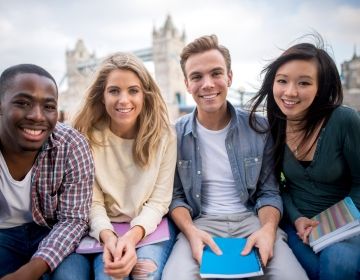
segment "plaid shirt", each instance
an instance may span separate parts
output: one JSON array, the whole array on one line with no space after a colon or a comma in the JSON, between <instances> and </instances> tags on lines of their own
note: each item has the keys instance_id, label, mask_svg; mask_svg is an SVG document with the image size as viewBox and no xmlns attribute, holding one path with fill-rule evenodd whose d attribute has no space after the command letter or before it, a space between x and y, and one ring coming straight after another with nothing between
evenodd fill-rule
<instances>
[{"instance_id":1,"label":"plaid shirt","mask_svg":"<svg viewBox=\"0 0 360 280\"><path fill-rule=\"evenodd\" d=\"M74 251L80 240L87 233L88 227L88 216L91 205L92 197L92 188L94 177L94 166L90 148L84 137L74 129L60 123L58 123L48 140L43 146L39 154L33 167L32 182L32 212L34 220L37 224L51 228L50 232L40 243L38 249L32 257L39 257L45 261L49 266L53 271L63 260L68 255Z\"/></svg>"}]
</instances>

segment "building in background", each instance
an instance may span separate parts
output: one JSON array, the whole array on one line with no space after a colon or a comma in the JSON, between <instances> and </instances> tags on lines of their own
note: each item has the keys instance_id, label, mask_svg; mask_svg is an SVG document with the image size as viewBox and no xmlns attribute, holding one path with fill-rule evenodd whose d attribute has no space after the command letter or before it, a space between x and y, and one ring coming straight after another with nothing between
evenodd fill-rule
<instances>
[{"instance_id":1,"label":"building in background","mask_svg":"<svg viewBox=\"0 0 360 280\"><path fill-rule=\"evenodd\" d=\"M179 108L184 107L186 96L186 89L183 80L184 80L179 61L181 52L185 45L185 32L180 32L174 25L169 14L163 26L158 29L154 26L152 33L152 45L153 46L132 52L145 62L152 61L154 65L155 77L168 107L169 113L171 120L175 120L179 115ZM95 54L90 52L81 39L77 41L74 50L66 50L66 71L67 89L61 92L59 98L59 106L61 119L69 121L76 113L83 99L86 90L97 67L103 58L97 58Z\"/></svg>"},{"instance_id":2,"label":"building in background","mask_svg":"<svg viewBox=\"0 0 360 280\"><path fill-rule=\"evenodd\" d=\"M341 75L343 84L344 96L344 104L354 108L360 111L360 57L356 53L356 46L354 52L352 59L341 64Z\"/></svg>"}]
</instances>

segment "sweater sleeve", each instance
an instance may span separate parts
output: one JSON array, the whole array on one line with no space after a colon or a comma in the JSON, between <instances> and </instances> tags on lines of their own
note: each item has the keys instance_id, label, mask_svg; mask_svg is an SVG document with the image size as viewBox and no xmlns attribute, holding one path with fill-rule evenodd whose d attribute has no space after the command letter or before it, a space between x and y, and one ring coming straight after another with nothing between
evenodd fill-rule
<instances>
[{"instance_id":1,"label":"sweater sleeve","mask_svg":"<svg viewBox=\"0 0 360 280\"><path fill-rule=\"evenodd\" d=\"M350 170L351 176L351 188L349 196L352 198L356 206L360 209L360 150L359 146L360 140L360 117L358 113L352 110L348 110L350 111L349 117L346 121L346 125L342 126L346 128L346 132L343 150L345 158Z\"/></svg>"},{"instance_id":2,"label":"sweater sleeve","mask_svg":"<svg viewBox=\"0 0 360 280\"><path fill-rule=\"evenodd\" d=\"M289 193L283 191L282 196L284 208L284 212L285 216L287 216L292 223L294 224L295 220L302 216L304 216L297 208L294 204L291 197Z\"/></svg>"},{"instance_id":3,"label":"sweater sleeve","mask_svg":"<svg viewBox=\"0 0 360 280\"><path fill-rule=\"evenodd\" d=\"M172 131L169 135L167 142L164 148L158 156L162 157L160 168L158 171L155 185L152 193L149 199L144 203L143 207L138 216L131 221L131 227L138 225L143 227L145 231L145 236L153 232L163 217L168 211L172 196L174 176L176 160L176 138Z\"/></svg>"},{"instance_id":4,"label":"sweater sleeve","mask_svg":"<svg viewBox=\"0 0 360 280\"><path fill-rule=\"evenodd\" d=\"M100 237L100 232L103 230L108 229L114 231L113 227L105 209L104 196L103 192L96 181L96 179L94 184L93 191L93 195L92 206L90 212L90 235L99 241Z\"/></svg>"}]
</instances>

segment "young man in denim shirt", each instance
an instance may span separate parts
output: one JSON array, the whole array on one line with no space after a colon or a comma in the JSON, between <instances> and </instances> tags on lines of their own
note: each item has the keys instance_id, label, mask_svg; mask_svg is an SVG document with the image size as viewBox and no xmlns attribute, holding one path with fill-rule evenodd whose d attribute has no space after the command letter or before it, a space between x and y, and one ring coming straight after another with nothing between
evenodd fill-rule
<instances>
[{"instance_id":1,"label":"young man in denim shirt","mask_svg":"<svg viewBox=\"0 0 360 280\"><path fill-rule=\"evenodd\" d=\"M54 79L44 68L31 64L19 64L6 69L0 76L0 277L5 280L16 279L26 280L39 279L43 276L47 279L87 279L84 256L73 253L82 236L86 234L88 228L87 223L91 204L94 173L93 161L90 149L85 138L73 128L57 122L58 116L57 108L58 90Z\"/></svg>"},{"instance_id":2,"label":"young man in denim shirt","mask_svg":"<svg viewBox=\"0 0 360 280\"><path fill-rule=\"evenodd\" d=\"M266 134L258 134L249 127L248 113L234 108L226 99L228 88L232 82L231 59L228 49L218 44L217 37L213 35L200 37L185 47L181 55L181 64L187 88L192 95L197 105L194 112L183 117L176 124L178 147L178 156L174 187L174 194L170 210L173 219L181 231L163 273L163 279L182 280L199 279L199 267L204 246L208 245L217 255L222 253L214 242L211 236L232 237L248 237L247 244L241 254L248 254L253 246L259 249L260 256L265 268L263 279L307 279L306 274L287 245L285 234L277 227L282 211L282 204L277 183L273 173L273 162L271 156L271 137ZM258 121L266 125L266 121L260 117Z\"/></svg>"}]
</instances>

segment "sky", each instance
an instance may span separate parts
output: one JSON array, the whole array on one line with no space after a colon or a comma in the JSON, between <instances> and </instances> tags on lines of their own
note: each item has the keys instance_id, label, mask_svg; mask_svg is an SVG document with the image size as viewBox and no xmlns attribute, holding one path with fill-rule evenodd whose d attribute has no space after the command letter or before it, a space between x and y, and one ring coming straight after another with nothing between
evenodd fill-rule
<instances>
[{"instance_id":1,"label":"sky","mask_svg":"<svg viewBox=\"0 0 360 280\"><path fill-rule=\"evenodd\" d=\"M65 50L73 49L78 39L83 39L86 47L98 57L102 57L116 51L131 51L152 46L152 28L159 28L164 24L167 14L171 15L175 26L181 31L185 29L187 43L202 35L216 34L221 44L229 48L232 57L233 79L233 88L255 91L259 88L261 81L260 72L270 61L280 55L282 51L295 43L310 39L298 40L302 36L316 31L321 34L326 43L327 49L340 70L341 63L352 58L355 48L360 55L360 0L305 0L301 1L259 0L139 0L104 0L100 1L82 0L71 1L67 0L0 0L0 72L12 65L20 63L35 63L47 69L59 83L65 74Z\"/></svg>"}]
</instances>

